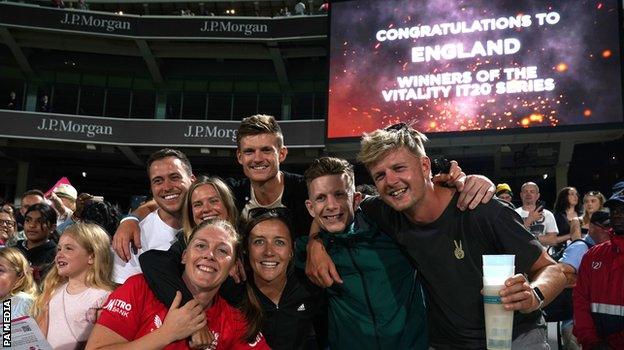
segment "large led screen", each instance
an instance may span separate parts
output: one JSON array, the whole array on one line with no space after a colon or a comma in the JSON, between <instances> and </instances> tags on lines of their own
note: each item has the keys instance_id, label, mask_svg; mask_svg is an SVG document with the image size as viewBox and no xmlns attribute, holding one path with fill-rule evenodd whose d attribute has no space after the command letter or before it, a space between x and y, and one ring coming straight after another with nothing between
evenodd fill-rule
<instances>
[{"instance_id":1,"label":"large led screen","mask_svg":"<svg viewBox=\"0 0 624 350\"><path fill-rule=\"evenodd\" d=\"M460 1L444 0L368 0L335 2L331 4L330 27L330 64L328 118L328 138L359 137L362 133L399 122L405 122L426 133L565 126L622 122L622 90L619 35L619 1L533 0Z\"/></svg>"}]
</instances>

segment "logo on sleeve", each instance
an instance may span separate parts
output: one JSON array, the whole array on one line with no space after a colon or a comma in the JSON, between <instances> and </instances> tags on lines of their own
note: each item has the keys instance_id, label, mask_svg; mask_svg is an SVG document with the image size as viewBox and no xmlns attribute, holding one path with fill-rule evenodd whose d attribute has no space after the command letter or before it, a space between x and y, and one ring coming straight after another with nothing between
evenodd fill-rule
<instances>
[{"instance_id":1,"label":"logo on sleeve","mask_svg":"<svg viewBox=\"0 0 624 350\"><path fill-rule=\"evenodd\" d=\"M107 304L102 309L107 310L114 313L117 313L124 317L128 317L128 315L132 308L132 305L120 299L110 299Z\"/></svg>"},{"instance_id":2,"label":"logo on sleeve","mask_svg":"<svg viewBox=\"0 0 624 350\"><path fill-rule=\"evenodd\" d=\"M261 332L259 332L256 337L254 342L247 344L251 347L255 347L261 340L263 336Z\"/></svg>"},{"instance_id":3,"label":"logo on sleeve","mask_svg":"<svg viewBox=\"0 0 624 350\"><path fill-rule=\"evenodd\" d=\"M297 311L305 311L306 309L305 310L305 306L303 303L298 307Z\"/></svg>"},{"instance_id":4,"label":"logo on sleeve","mask_svg":"<svg viewBox=\"0 0 624 350\"><path fill-rule=\"evenodd\" d=\"M601 268L602 264L602 262L600 261L592 261L592 268L595 270L597 270Z\"/></svg>"}]
</instances>

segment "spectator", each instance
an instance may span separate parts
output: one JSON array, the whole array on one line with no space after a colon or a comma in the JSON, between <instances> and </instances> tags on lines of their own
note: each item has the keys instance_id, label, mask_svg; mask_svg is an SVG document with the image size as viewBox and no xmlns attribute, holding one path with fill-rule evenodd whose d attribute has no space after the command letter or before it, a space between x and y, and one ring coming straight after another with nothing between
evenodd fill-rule
<instances>
[{"instance_id":1,"label":"spectator","mask_svg":"<svg viewBox=\"0 0 624 350\"><path fill-rule=\"evenodd\" d=\"M66 221L71 218L76 209L77 190L73 186L69 184L61 184L51 193L49 194L48 198L54 207L57 211L58 215L58 221L57 226L61 225Z\"/></svg>"},{"instance_id":2,"label":"spectator","mask_svg":"<svg viewBox=\"0 0 624 350\"><path fill-rule=\"evenodd\" d=\"M6 109L13 110L18 110L21 108L20 107L17 100L16 93L15 91L11 91L9 95L9 98L7 104Z\"/></svg>"},{"instance_id":3,"label":"spectator","mask_svg":"<svg viewBox=\"0 0 624 350\"><path fill-rule=\"evenodd\" d=\"M543 246L547 247L569 240L569 234L564 236L558 236L558 230L554 216L550 211L544 208L545 204L542 200L538 202L540 196L539 187L533 182L528 182L522 185L520 194L522 201L522 207L516 209L516 212L523 218L524 224L535 236Z\"/></svg>"},{"instance_id":4,"label":"spectator","mask_svg":"<svg viewBox=\"0 0 624 350\"><path fill-rule=\"evenodd\" d=\"M574 310L574 328L573 332L583 349L624 349L624 315L622 311L624 307L624 272L622 268L624 259L624 182L620 182L615 185L613 194L605 204L610 210L610 222L614 235L607 241L594 247L585 254L579 268L577 284L573 292Z\"/></svg>"},{"instance_id":5,"label":"spectator","mask_svg":"<svg viewBox=\"0 0 624 350\"><path fill-rule=\"evenodd\" d=\"M498 198L512 205L513 195L512 191L510 187L507 183L501 183L496 186L496 191L495 193Z\"/></svg>"},{"instance_id":6,"label":"spectator","mask_svg":"<svg viewBox=\"0 0 624 350\"><path fill-rule=\"evenodd\" d=\"M291 13L287 6L285 6L279 10L279 16L291 16Z\"/></svg>"},{"instance_id":7,"label":"spectator","mask_svg":"<svg viewBox=\"0 0 624 350\"><path fill-rule=\"evenodd\" d=\"M26 257L33 269L33 277L38 284L45 276L52 266L56 252L57 245L53 238L56 234L57 213L49 204L42 203L31 205L26 212L24 228L26 239L18 241L16 246Z\"/></svg>"},{"instance_id":8,"label":"spectator","mask_svg":"<svg viewBox=\"0 0 624 350\"><path fill-rule=\"evenodd\" d=\"M52 6L52 7L57 8L65 8L65 5L63 0L51 0Z\"/></svg>"},{"instance_id":9,"label":"spectator","mask_svg":"<svg viewBox=\"0 0 624 350\"><path fill-rule=\"evenodd\" d=\"M591 215L595 212L602 209L604 204L606 200L603 194L598 191L589 191L584 195L583 200L583 213L581 225L581 233L584 237L588 232Z\"/></svg>"},{"instance_id":10,"label":"spectator","mask_svg":"<svg viewBox=\"0 0 624 350\"><path fill-rule=\"evenodd\" d=\"M329 10L330 6L329 2L325 1L319 8L319 12L323 13L327 13Z\"/></svg>"},{"instance_id":11,"label":"spectator","mask_svg":"<svg viewBox=\"0 0 624 350\"><path fill-rule=\"evenodd\" d=\"M0 283L0 300L3 301L10 299L11 303L11 311L10 315L12 319L18 318L22 316L28 316L30 313L30 309L37 293L37 287L33 280L32 271L27 260L19 250L14 248L2 247L0 250L0 275L2 279L2 283Z\"/></svg>"},{"instance_id":12,"label":"spectator","mask_svg":"<svg viewBox=\"0 0 624 350\"><path fill-rule=\"evenodd\" d=\"M378 195L377 189L373 185L367 184L361 184L357 186L355 190L363 195L374 196L374 195Z\"/></svg>"},{"instance_id":13,"label":"spectator","mask_svg":"<svg viewBox=\"0 0 624 350\"><path fill-rule=\"evenodd\" d=\"M49 103L49 98L46 92L42 97L39 104L38 109L39 112L52 112L51 107Z\"/></svg>"},{"instance_id":14,"label":"spectator","mask_svg":"<svg viewBox=\"0 0 624 350\"><path fill-rule=\"evenodd\" d=\"M44 193L39 190L33 189L34 190L29 190L23 193L20 200L20 208L18 214L16 217L16 221L23 226L24 224L25 215L30 206L41 203L45 203ZM16 246L17 241L26 239L23 228L22 230L17 232L6 244L11 247Z\"/></svg>"},{"instance_id":15,"label":"spectator","mask_svg":"<svg viewBox=\"0 0 624 350\"><path fill-rule=\"evenodd\" d=\"M107 201L90 201L85 204L81 217L81 220L85 222L96 223L106 231L108 235L112 238L119 224L121 216L121 211L118 206L114 205Z\"/></svg>"},{"instance_id":16,"label":"spectator","mask_svg":"<svg viewBox=\"0 0 624 350\"><path fill-rule=\"evenodd\" d=\"M564 187L559 192L556 198L553 215L554 215L558 230L558 236L562 236L569 235L569 240L573 241L581 239L581 229L579 217L579 213L581 208L577 190L573 187ZM566 242L561 242L552 248L551 253L556 261L558 260L565 247Z\"/></svg>"},{"instance_id":17,"label":"spectator","mask_svg":"<svg viewBox=\"0 0 624 350\"><path fill-rule=\"evenodd\" d=\"M76 7L77 9L82 10L89 10L89 6L86 2L86 0L78 0Z\"/></svg>"},{"instance_id":18,"label":"spectator","mask_svg":"<svg viewBox=\"0 0 624 350\"><path fill-rule=\"evenodd\" d=\"M9 211L4 209L0 209L0 246L5 246L10 239L16 234L16 221L14 215Z\"/></svg>"},{"instance_id":19,"label":"spectator","mask_svg":"<svg viewBox=\"0 0 624 350\"><path fill-rule=\"evenodd\" d=\"M112 258L110 251L110 239L103 229L94 224L78 223L67 229L60 239L54 265L43 282L42 293L38 298L33 309L33 314L43 334L54 349L68 349L83 348L93 328L99 310L101 310L107 297L114 288L114 284L111 280Z\"/></svg>"},{"instance_id":20,"label":"spectator","mask_svg":"<svg viewBox=\"0 0 624 350\"><path fill-rule=\"evenodd\" d=\"M170 344L176 348L187 348L186 338L194 332L207 328L212 338L209 347L215 349L269 349L260 330L259 318L254 317L259 311L256 306L247 316L224 301L218 293L230 270L234 268L239 246L239 236L233 226L225 220L217 219L202 222L191 234L187 249L183 253L182 262L185 268L181 273L183 281L193 294L194 299L180 308L181 294L177 293L172 305L168 310L156 297L150 289L142 274L134 275L110 295L109 302L110 307L105 307L95 327L87 345L87 349L97 349L112 345L125 345L129 348L163 348ZM116 302L133 306L122 314L114 307Z\"/></svg>"},{"instance_id":21,"label":"spectator","mask_svg":"<svg viewBox=\"0 0 624 350\"><path fill-rule=\"evenodd\" d=\"M296 15L301 16L305 15L306 8L305 4L301 1L300 1L296 3L294 8L295 14Z\"/></svg>"},{"instance_id":22,"label":"spectator","mask_svg":"<svg viewBox=\"0 0 624 350\"><path fill-rule=\"evenodd\" d=\"M558 261L560 267L565 274L568 282L566 288L555 300L544 309L547 321L552 322L561 322L561 329L563 348L568 350L572 350L580 349L572 332L573 323L572 319L573 313L573 289L576 284L579 268L582 258L589 249L595 245L609 240L610 236L610 230L609 213L605 211L598 211L593 214L591 218L589 233L584 239L578 239L573 241L565 248L562 258Z\"/></svg>"}]
</instances>

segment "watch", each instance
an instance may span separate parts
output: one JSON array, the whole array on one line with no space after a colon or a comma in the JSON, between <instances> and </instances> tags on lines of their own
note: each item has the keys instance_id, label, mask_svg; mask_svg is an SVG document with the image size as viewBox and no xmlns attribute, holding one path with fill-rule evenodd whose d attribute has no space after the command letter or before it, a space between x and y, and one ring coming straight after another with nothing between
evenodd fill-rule
<instances>
[{"instance_id":1,"label":"watch","mask_svg":"<svg viewBox=\"0 0 624 350\"><path fill-rule=\"evenodd\" d=\"M539 302L538 310L539 309L541 309L544 303L545 299L544 295L538 287L532 287L533 294L534 294Z\"/></svg>"}]
</instances>

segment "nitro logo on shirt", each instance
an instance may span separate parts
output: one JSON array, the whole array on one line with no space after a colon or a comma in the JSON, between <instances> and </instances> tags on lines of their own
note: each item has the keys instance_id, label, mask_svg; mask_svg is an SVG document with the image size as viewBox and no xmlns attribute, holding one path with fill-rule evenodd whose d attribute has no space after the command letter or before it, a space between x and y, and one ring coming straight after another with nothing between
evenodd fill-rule
<instances>
[{"instance_id":1,"label":"nitro logo on shirt","mask_svg":"<svg viewBox=\"0 0 624 350\"><path fill-rule=\"evenodd\" d=\"M119 299L110 299L106 305L102 308L104 309L114 313L117 313L124 317L128 317L128 315L132 308L131 304Z\"/></svg>"},{"instance_id":2,"label":"nitro logo on shirt","mask_svg":"<svg viewBox=\"0 0 624 350\"><path fill-rule=\"evenodd\" d=\"M219 333L214 331L210 330L210 334L211 332L213 336L213 339L209 346L205 349L210 350L216 350L216 349L218 345Z\"/></svg>"}]
</instances>

